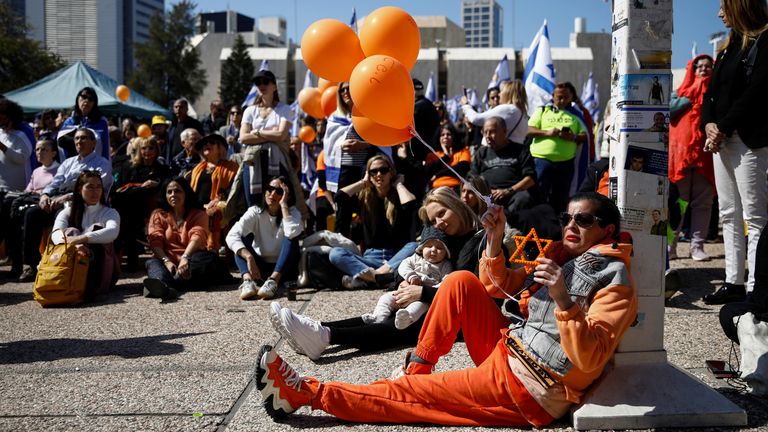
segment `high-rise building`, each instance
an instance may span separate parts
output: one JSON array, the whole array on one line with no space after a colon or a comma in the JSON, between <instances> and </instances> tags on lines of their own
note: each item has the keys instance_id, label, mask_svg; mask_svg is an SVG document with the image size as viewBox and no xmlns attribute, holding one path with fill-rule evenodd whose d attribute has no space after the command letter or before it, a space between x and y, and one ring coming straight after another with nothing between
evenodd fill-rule
<instances>
[{"instance_id":1,"label":"high-rise building","mask_svg":"<svg viewBox=\"0 0 768 432\"><path fill-rule=\"evenodd\" d=\"M236 33L253 31L255 23L253 18L231 10L224 11L200 13L197 17L197 34L208 33Z\"/></svg>"},{"instance_id":2,"label":"high-rise building","mask_svg":"<svg viewBox=\"0 0 768 432\"><path fill-rule=\"evenodd\" d=\"M462 25L465 31L465 39L466 47L502 47L503 17L503 8L494 0L462 0L461 5L461 15Z\"/></svg>"},{"instance_id":3,"label":"high-rise building","mask_svg":"<svg viewBox=\"0 0 768 432\"><path fill-rule=\"evenodd\" d=\"M134 53L136 44L148 41L150 19L155 13L164 11L164 0L13 0L13 8L20 16L24 16L27 23L30 27L29 36L42 42L46 48L56 53L67 62L83 61L96 68L119 81L123 80L135 67Z\"/></svg>"}]
</instances>

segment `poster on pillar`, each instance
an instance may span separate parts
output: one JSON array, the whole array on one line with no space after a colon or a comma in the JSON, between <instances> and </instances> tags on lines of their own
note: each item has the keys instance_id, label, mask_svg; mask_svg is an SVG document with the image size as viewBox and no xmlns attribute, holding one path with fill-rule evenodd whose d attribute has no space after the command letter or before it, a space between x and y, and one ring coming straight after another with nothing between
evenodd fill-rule
<instances>
[{"instance_id":1,"label":"poster on pillar","mask_svg":"<svg viewBox=\"0 0 768 432\"><path fill-rule=\"evenodd\" d=\"M622 107L626 105L650 105L664 107L668 106L672 79L671 74L660 72L658 73L625 74L620 77L620 81L616 87L617 94L615 95L617 106Z\"/></svg>"}]
</instances>

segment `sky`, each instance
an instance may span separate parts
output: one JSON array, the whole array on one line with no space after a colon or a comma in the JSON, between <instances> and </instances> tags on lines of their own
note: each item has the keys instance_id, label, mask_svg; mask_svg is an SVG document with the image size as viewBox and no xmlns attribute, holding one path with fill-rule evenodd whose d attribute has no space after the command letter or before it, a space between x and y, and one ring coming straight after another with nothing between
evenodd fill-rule
<instances>
[{"instance_id":1,"label":"sky","mask_svg":"<svg viewBox=\"0 0 768 432\"><path fill-rule=\"evenodd\" d=\"M359 18L382 6L398 6L412 15L444 15L460 26L461 0L328 0L324 1L310 0L230 0L226 2L218 0L197 0L198 12L220 11L227 8L255 18L262 16L282 16L286 18L288 37L299 43L304 30L315 21L324 18L332 18L348 23L355 7ZM503 46L518 49L528 47L543 21L547 20L553 47L568 47L570 34L573 30L575 17L586 17L587 32L610 32L611 22L611 1L599 0L497 0L503 9ZM698 53L712 53L712 47L708 42L711 34L725 30L717 14L720 0L673 0L674 33L673 38L673 68L683 68L690 58L693 42L697 43ZM165 4L175 4L177 0L172 0Z\"/></svg>"}]
</instances>

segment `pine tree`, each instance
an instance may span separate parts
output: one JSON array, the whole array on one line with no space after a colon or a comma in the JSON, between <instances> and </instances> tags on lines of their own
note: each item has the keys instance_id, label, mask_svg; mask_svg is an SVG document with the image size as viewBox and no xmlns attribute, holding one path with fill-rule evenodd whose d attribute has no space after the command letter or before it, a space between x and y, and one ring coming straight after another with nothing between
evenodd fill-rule
<instances>
[{"instance_id":1,"label":"pine tree","mask_svg":"<svg viewBox=\"0 0 768 432\"><path fill-rule=\"evenodd\" d=\"M10 2L0 1L0 93L16 89L36 81L48 75L65 66L65 64L57 55L46 50L40 42L27 37L28 27L22 18L14 15L9 5Z\"/></svg>"},{"instance_id":2,"label":"pine tree","mask_svg":"<svg viewBox=\"0 0 768 432\"><path fill-rule=\"evenodd\" d=\"M247 51L247 46L242 36L238 34L235 38L229 58L222 64L219 94L226 107L236 104L241 104L246 97L251 87L251 82L255 72L253 63Z\"/></svg>"},{"instance_id":3,"label":"pine tree","mask_svg":"<svg viewBox=\"0 0 768 432\"><path fill-rule=\"evenodd\" d=\"M168 107L176 98L185 97L192 103L201 95L207 83L205 70L201 68L200 54L196 48L190 45L190 39L194 33L194 16L195 4L187 0L174 4L167 16L160 10L150 20L148 42L136 44L135 57L139 66L131 73L128 83L131 87L162 106Z\"/></svg>"}]
</instances>

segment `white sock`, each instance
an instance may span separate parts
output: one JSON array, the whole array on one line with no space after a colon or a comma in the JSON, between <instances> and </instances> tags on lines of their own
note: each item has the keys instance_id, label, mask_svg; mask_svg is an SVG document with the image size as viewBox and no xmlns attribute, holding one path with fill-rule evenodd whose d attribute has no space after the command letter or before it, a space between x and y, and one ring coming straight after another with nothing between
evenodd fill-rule
<instances>
[{"instance_id":1,"label":"white sock","mask_svg":"<svg viewBox=\"0 0 768 432\"><path fill-rule=\"evenodd\" d=\"M407 309L401 309L396 312L395 317L395 327L400 330L404 329L411 325L415 321L411 314Z\"/></svg>"}]
</instances>

